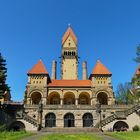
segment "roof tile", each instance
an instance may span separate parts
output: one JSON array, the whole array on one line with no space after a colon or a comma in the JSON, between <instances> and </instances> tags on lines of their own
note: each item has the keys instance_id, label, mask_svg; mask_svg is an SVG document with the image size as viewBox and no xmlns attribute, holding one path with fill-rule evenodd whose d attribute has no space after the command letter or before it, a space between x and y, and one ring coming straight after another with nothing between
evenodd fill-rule
<instances>
[{"instance_id":1,"label":"roof tile","mask_svg":"<svg viewBox=\"0 0 140 140\"><path fill-rule=\"evenodd\" d=\"M111 74L111 72L102 64L100 60L98 60L92 72L92 74Z\"/></svg>"},{"instance_id":2,"label":"roof tile","mask_svg":"<svg viewBox=\"0 0 140 140\"><path fill-rule=\"evenodd\" d=\"M36 63L32 69L28 71L28 74L48 74L48 73L42 61L43 60L39 60L37 64Z\"/></svg>"},{"instance_id":3,"label":"roof tile","mask_svg":"<svg viewBox=\"0 0 140 140\"><path fill-rule=\"evenodd\" d=\"M91 87L91 81L89 80L53 80L51 81L53 82L49 83L49 87Z\"/></svg>"},{"instance_id":4,"label":"roof tile","mask_svg":"<svg viewBox=\"0 0 140 140\"><path fill-rule=\"evenodd\" d=\"M77 39L71 27L68 27L68 28L64 35L63 34L62 43L63 45L64 43L68 37L70 35L75 43L77 44Z\"/></svg>"}]
</instances>

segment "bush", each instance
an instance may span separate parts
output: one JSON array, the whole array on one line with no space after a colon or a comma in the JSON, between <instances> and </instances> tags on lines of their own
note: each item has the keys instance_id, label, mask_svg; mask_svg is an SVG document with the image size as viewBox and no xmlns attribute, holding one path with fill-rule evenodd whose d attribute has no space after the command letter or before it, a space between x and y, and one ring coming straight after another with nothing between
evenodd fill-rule
<instances>
[{"instance_id":1,"label":"bush","mask_svg":"<svg viewBox=\"0 0 140 140\"><path fill-rule=\"evenodd\" d=\"M136 125L132 128L133 130L134 131L139 131L140 129L138 125Z\"/></svg>"},{"instance_id":2,"label":"bush","mask_svg":"<svg viewBox=\"0 0 140 140\"><path fill-rule=\"evenodd\" d=\"M6 131L6 125L4 124L0 124L0 132Z\"/></svg>"}]
</instances>

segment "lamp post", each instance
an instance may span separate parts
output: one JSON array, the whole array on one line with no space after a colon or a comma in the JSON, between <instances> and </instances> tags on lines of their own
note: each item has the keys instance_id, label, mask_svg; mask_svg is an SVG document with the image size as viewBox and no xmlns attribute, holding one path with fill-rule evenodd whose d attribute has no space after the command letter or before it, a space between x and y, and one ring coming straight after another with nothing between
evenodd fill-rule
<instances>
[{"instance_id":1,"label":"lamp post","mask_svg":"<svg viewBox=\"0 0 140 140\"><path fill-rule=\"evenodd\" d=\"M100 115L99 119L100 125L99 126L101 131L104 131L102 130L101 119L101 104L98 102L97 101L96 108L96 112L99 113L99 117Z\"/></svg>"},{"instance_id":2,"label":"lamp post","mask_svg":"<svg viewBox=\"0 0 140 140\"><path fill-rule=\"evenodd\" d=\"M42 119L43 105L41 99L38 105L38 131L41 130L42 126Z\"/></svg>"}]
</instances>

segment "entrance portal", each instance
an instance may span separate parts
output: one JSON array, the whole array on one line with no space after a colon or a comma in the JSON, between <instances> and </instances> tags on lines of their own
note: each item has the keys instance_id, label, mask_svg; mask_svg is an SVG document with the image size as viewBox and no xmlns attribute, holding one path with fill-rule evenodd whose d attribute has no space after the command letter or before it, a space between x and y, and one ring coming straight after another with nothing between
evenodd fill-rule
<instances>
[{"instance_id":1,"label":"entrance portal","mask_svg":"<svg viewBox=\"0 0 140 140\"><path fill-rule=\"evenodd\" d=\"M54 113L50 113L46 115L45 120L45 127L55 127L56 125L56 117Z\"/></svg>"},{"instance_id":2,"label":"entrance portal","mask_svg":"<svg viewBox=\"0 0 140 140\"><path fill-rule=\"evenodd\" d=\"M127 130L129 127L127 123L123 121L119 121L115 123L113 127L113 131L127 131Z\"/></svg>"},{"instance_id":3,"label":"entrance portal","mask_svg":"<svg viewBox=\"0 0 140 140\"><path fill-rule=\"evenodd\" d=\"M74 127L74 115L71 113L69 113L65 115L64 118L64 127Z\"/></svg>"},{"instance_id":4,"label":"entrance portal","mask_svg":"<svg viewBox=\"0 0 140 140\"><path fill-rule=\"evenodd\" d=\"M88 113L87 113L83 115L83 127L92 127L93 125L93 118L92 114Z\"/></svg>"}]
</instances>

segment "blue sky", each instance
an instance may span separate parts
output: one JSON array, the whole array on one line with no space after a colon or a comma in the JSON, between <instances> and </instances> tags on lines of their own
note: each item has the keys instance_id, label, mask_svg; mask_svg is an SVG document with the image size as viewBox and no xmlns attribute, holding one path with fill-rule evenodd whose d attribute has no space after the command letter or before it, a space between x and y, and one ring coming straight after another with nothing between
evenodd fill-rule
<instances>
[{"instance_id":1,"label":"blue sky","mask_svg":"<svg viewBox=\"0 0 140 140\"><path fill-rule=\"evenodd\" d=\"M117 84L130 81L138 65L132 60L135 56L136 48L140 41L140 1L138 0L64 0L0 0L0 51L7 61L8 75L7 82L11 88L12 99L22 101L24 94L25 87L27 83L27 72L41 57L49 73L51 76L51 64L54 59L58 61L57 74L57 78L60 78L60 63L59 57L61 53L61 40L63 35L66 30L69 23L70 23L78 39L78 49L80 58L79 61L79 78L81 78L82 62L83 60L87 60L88 76L91 72L98 58L113 73L112 80L115 92Z\"/></svg>"}]
</instances>

